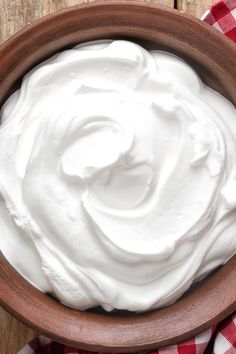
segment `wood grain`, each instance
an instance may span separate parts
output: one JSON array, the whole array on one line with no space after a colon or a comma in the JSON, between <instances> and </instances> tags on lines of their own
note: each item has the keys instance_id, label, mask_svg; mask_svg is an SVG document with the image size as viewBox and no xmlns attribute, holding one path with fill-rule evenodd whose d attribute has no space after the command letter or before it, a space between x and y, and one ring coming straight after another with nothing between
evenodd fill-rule
<instances>
[{"instance_id":1,"label":"wood grain","mask_svg":"<svg viewBox=\"0 0 236 354\"><path fill-rule=\"evenodd\" d=\"M18 321L2 309L0 309L0 354L15 354L28 342L38 334L34 331L29 328Z\"/></svg>"},{"instance_id":2,"label":"wood grain","mask_svg":"<svg viewBox=\"0 0 236 354\"><path fill-rule=\"evenodd\" d=\"M177 5L179 10L187 12L195 16L200 18L208 8L211 5L216 1L214 0L177 0Z\"/></svg>"},{"instance_id":3,"label":"wood grain","mask_svg":"<svg viewBox=\"0 0 236 354\"><path fill-rule=\"evenodd\" d=\"M39 0L35 1L29 0L0 0L0 43L7 39L18 30L28 24L37 19L57 10L80 3L86 2L88 0ZM38 334L13 318L13 317L0 308L0 354L16 354L20 348ZM179 9L190 13L196 16L200 17L211 3L212 4L213 0L178 0L177 3ZM165 0L153 1L170 7L174 7L174 0Z\"/></svg>"}]
</instances>

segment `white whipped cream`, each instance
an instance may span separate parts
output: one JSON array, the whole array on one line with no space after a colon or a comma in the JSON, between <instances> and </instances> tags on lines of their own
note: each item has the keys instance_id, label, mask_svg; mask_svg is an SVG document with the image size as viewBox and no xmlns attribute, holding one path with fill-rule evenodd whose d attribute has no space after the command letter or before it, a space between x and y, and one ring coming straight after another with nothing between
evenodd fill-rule
<instances>
[{"instance_id":1,"label":"white whipped cream","mask_svg":"<svg viewBox=\"0 0 236 354\"><path fill-rule=\"evenodd\" d=\"M174 302L197 280L228 260L236 251L235 227L236 223L236 109L229 101L203 84L197 74L187 63L168 53L157 51L149 52L134 43L118 40L87 44L60 53L34 69L24 79L21 88L8 99L1 112L0 143L0 159L1 225L0 248L7 259L23 276L41 290L55 295L62 303L81 310L100 305L106 310L121 309L143 311L164 306Z\"/></svg>"}]
</instances>

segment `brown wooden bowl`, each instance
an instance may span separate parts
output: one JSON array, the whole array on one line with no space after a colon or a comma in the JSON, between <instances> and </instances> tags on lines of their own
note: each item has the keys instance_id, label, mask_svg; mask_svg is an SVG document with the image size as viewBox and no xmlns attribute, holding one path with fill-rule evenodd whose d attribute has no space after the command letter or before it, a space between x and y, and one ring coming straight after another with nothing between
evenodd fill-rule
<instances>
[{"instance_id":1,"label":"brown wooden bowl","mask_svg":"<svg viewBox=\"0 0 236 354\"><path fill-rule=\"evenodd\" d=\"M236 46L213 28L188 15L150 3L131 1L104 1L69 8L46 17L20 31L0 47L0 105L18 87L23 75L36 64L57 52L85 41L103 38L124 38L140 42L148 48L165 49L182 57L195 67L206 84L219 91L236 104ZM221 320L236 309L236 256L207 279L198 287L172 305L163 309L141 314L123 313L110 314L106 313L81 312L65 307L53 298L38 291L20 276L8 263L0 253L0 302L5 309L28 325L64 343L91 350L102 351L128 352L151 349L176 343L190 337Z\"/></svg>"}]
</instances>

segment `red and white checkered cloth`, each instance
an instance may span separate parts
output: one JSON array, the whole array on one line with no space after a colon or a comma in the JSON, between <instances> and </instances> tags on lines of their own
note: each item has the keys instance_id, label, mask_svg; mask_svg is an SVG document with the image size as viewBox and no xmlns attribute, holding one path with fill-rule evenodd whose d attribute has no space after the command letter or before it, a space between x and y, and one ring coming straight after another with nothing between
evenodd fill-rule
<instances>
[{"instance_id":1,"label":"red and white checkered cloth","mask_svg":"<svg viewBox=\"0 0 236 354\"><path fill-rule=\"evenodd\" d=\"M214 27L223 33L235 42L236 42L236 0L222 0L217 2L203 15L202 20L206 22Z\"/></svg>"},{"instance_id":2,"label":"red and white checkered cloth","mask_svg":"<svg viewBox=\"0 0 236 354\"><path fill-rule=\"evenodd\" d=\"M209 329L201 333L189 340L167 348L146 352L149 354L236 354L236 313L235 313L216 326ZM236 42L236 0L226 0L222 1L219 1L206 12L202 18L202 20L212 25L223 33L235 42ZM42 335L33 340L17 353L20 354L102 354L73 348L53 341L49 338ZM143 351L142 354L146 354Z\"/></svg>"}]
</instances>

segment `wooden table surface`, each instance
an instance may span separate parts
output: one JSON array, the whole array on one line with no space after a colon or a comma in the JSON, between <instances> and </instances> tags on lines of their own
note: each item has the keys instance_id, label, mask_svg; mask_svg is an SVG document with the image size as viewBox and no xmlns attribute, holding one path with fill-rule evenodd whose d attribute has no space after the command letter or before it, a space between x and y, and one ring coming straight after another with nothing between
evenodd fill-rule
<instances>
[{"instance_id":1,"label":"wooden table surface","mask_svg":"<svg viewBox=\"0 0 236 354\"><path fill-rule=\"evenodd\" d=\"M29 0L0 0L0 43L1 43L21 28L35 20L50 13L75 4L86 2L86 0L39 0L35 1ZM0 354L16 354L24 345L38 334L12 317L2 309L0 307ZM152 0L152 1L171 7L175 7L183 11L190 13L195 16L200 17L208 7L215 0L158 0Z\"/></svg>"}]
</instances>

